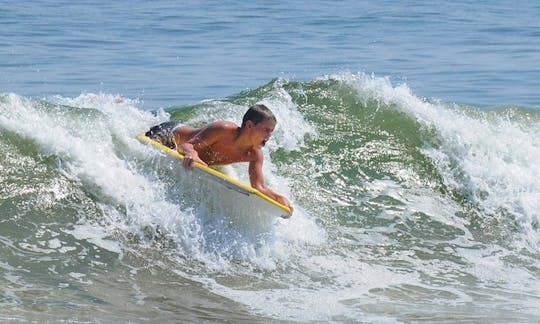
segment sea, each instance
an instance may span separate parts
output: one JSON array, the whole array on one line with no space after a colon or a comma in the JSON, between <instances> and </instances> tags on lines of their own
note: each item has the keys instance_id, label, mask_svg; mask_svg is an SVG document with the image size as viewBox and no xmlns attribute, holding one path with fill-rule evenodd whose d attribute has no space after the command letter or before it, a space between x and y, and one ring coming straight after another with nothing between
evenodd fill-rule
<instances>
[{"instance_id":1,"label":"sea","mask_svg":"<svg viewBox=\"0 0 540 324\"><path fill-rule=\"evenodd\" d=\"M0 0L0 322L137 323L530 323L540 322L540 6L538 1L352 1L210 1ZM198 127L219 119L239 123L246 109L257 102L267 105L277 117L277 128L264 150L265 183L291 200L295 211L290 219L275 217L266 227L250 223L251 208L220 210L219 202L232 202L209 187L201 188L196 177L173 160L135 137L153 125L173 119ZM240 179L247 178L247 165L240 163L232 166Z\"/></svg>"}]
</instances>

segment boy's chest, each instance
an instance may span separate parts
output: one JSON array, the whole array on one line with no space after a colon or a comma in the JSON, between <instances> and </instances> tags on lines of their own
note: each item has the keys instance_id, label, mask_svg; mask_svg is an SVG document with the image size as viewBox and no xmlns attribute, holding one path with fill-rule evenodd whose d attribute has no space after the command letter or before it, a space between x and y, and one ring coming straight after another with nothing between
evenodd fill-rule
<instances>
[{"instance_id":1,"label":"boy's chest","mask_svg":"<svg viewBox=\"0 0 540 324\"><path fill-rule=\"evenodd\" d=\"M240 162L248 162L252 160L253 153L252 153L251 149L247 150L242 150L231 147L231 145L217 143L207 148L204 151L199 153L200 158L208 164L213 165L219 165L235 163Z\"/></svg>"}]
</instances>

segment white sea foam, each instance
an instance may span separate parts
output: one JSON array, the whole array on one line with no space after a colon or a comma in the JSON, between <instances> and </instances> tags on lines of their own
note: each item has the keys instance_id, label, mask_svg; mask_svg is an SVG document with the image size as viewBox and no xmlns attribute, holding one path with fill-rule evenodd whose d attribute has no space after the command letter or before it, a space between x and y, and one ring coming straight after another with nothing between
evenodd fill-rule
<instances>
[{"instance_id":1,"label":"white sea foam","mask_svg":"<svg viewBox=\"0 0 540 324\"><path fill-rule=\"evenodd\" d=\"M79 240L86 240L98 248L122 255L125 247L115 232L134 232L142 236L151 234L165 241L173 240L172 249L178 252L166 254L182 265L185 258L202 262L203 269L194 273L189 269L169 269L182 276L202 283L213 292L246 305L252 312L285 320L342 321L369 320L385 322L391 320L369 314L378 312L378 305L387 303L396 307L435 296L435 304L470 304L478 301L474 292L463 285L469 277L487 283L497 282L496 290L508 287L518 291L523 282L532 282L534 278L525 269L517 269L515 279L495 281L509 269L503 258L514 255L498 247L471 246L475 241L468 229L467 220L457 215L460 206L440 195L418 189L404 188L392 180L373 181L364 185L370 196L387 196L402 204L399 208L383 210L379 218L387 220L398 219L398 223L387 228L365 229L334 224L321 227L302 206L297 206L294 216L288 220L278 220L272 232L263 237L226 234L230 228L224 221L205 219L204 208L183 203L185 191L176 181L167 181L167 175L175 175L179 167L156 150L138 142L133 137L151 125L169 119L168 113L161 111L156 115L138 110L135 102L115 96L86 94L76 98L55 98L56 103L74 107L73 115L88 113L86 118L71 117L59 109L45 109L35 102L14 96L9 101L17 109L1 109L0 125L36 142L43 154L58 155L63 174L92 194L103 212L105 219L82 220L72 228L64 231ZM404 86L393 88L386 79L340 75L358 87L360 92L393 103L425 124L444 134L441 147L424 150L436 162L447 183L470 188L480 180L465 182L452 173L450 167L437 160L437 153L466 171L466 160L476 161L458 149L464 143L476 143L472 135L458 129L465 126L472 127L477 119L418 99ZM447 239L444 251L438 253L458 259L419 258L418 254L430 255L433 251L428 244L437 244L445 239L429 239L409 249L402 249L394 236L400 234L397 226L415 222L417 213L426 214L431 220L452 228L458 234ZM285 135L277 131L266 152L283 147L289 151L301 148L305 134L316 136L315 128L294 113L284 118L288 110L296 110L290 98L278 88L275 94L264 101L273 107L283 128L296 128L293 134ZM23 244L21 248L49 255L59 252L69 253L71 247L56 237L43 239L42 246ZM246 108L212 101L207 108L213 113L212 118L227 118L237 121ZM268 159L265 168L269 183L279 191L290 194L286 179L279 176L278 167ZM93 284L81 271L73 271L68 275L82 284ZM260 277L245 287L227 283L227 279L242 281L243 277ZM136 302L141 303L146 294L134 288ZM512 294L507 298L521 297L528 306L532 299L524 295ZM445 118L461 119L461 123L444 123ZM490 195L503 195L510 192L489 190ZM501 177L505 173L493 171L487 174ZM202 113L197 115L203 122L209 117ZM487 289L489 285L480 283L478 288ZM534 287L526 292L532 295L538 287ZM486 200L479 200L488 210ZM240 166L240 177L246 169ZM344 208L355 206L350 201ZM35 132L36 127L44 130L39 133Z\"/></svg>"},{"instance_id":2,"label":"white sea foam","mask_svg":"<svg viewBox=\"0 0 540 324\"><path fill-rule=\"evenodd\" d=\"M97 202L107 219L96 223L79 225L70 233L79 239L85 239L103 248L120 254L122 248L117 241L105 239L119 229L143 233L150 227L176 242L180 254L187 254L209 264L220 267L237 258L249 260L260 266L274 267L276 255L278 259L282 252L277 248L257 248L256 233L248 239L245 235L247 228L240 228L245 237L230 236L230 220L207 216L205 198L209 202L214 200L204 194L196 199L199 203L189 204L181 198L191 196L179 184L183 183L181 177L176 180L163 178L158 174L165 173L175 178L185 173L174 160L166 158L157 150L136 140L135 136L150 126L168 119L168 114L161 110L157 115L137 109L135 101L118 96L103 94L83 94L75 98L54 97L49 99L53 104L67 106L58 108L12 95L0 116L1 126L37 142L43 154L53 154L59 157L59 168L64 175L99 198ZM282 239L317 241L320 231L307 214L298 207L292 220L277 221L285 224L275 227ZM239 120L247 107L232 107L228 103L212 102L210 107L215 119L226 119ZM275 190L291 196L286 180L276 176L274 166L268 158L264 167L268 182ZM305 123L304 133L312 131L297 112L296 117L285 119L283 128ZM276 111L284 110L291 106L290 98L285 98L281 104L274 98L272 104ZM308 228L301 236L292 234L290 227L300 226ZM289 140L278 133L274 148ZM295 145L300 145L302 134L301 130L294 139ZM245 180L247 167L237 166ZM109 224L104 229L89 230L99 224ZM275 241L273 228L270 234L273 238L264 240L270 242ZM146 162L146 168L139 165L137 161Z\"/></svg>"}]
</instances>

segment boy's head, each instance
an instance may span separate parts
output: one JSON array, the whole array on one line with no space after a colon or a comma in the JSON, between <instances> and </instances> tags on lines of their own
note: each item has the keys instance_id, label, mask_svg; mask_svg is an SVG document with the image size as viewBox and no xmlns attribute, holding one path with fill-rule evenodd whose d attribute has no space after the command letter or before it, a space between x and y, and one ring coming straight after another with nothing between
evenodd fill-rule
<instances>
[{"instance_id":1,"label":"boy's head","mask_svg":"<svg viewBox=\"0 0 540 324\"><path fill-rule=\"evenodd\" d=\"M250 121L255 125L268 120L272 120L276 124L276 119L274 115L269 108L262 104L257 104L250 107L246 112L243 117L241 128L245 128L247 122Z\"/></svg>"}]
</instances>

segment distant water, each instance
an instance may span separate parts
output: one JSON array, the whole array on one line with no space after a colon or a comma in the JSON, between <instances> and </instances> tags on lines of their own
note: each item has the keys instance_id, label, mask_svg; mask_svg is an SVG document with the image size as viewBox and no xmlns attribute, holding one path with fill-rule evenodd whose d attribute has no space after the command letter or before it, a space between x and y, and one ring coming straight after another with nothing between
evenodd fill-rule
<instances>
[{"instance_id":1,"label":"distant water","mask_svg":"<svg viewBox=\"0 0 540 324\"><path fill-rule=\"evenodd\" d=\"M371 3L318 1L267 2L261 1L210 2L190 1L110 1L3 1L0 10L0 90L33 97L53 95L76 96L82 92L104 92L142 99L141 107L147 109L197 102L208 98L221 98L249 88L255 88L277 77L299 80L309 80L323 75L346 71L354 73L361 72L390 78L396 83L407 83L418 96L483 106L510 104L538 107L540 103L540 22L537 18L540 13L540 4L534 1L509 2L505 1L456 1L434 4L418 1L401 4L389 0Z\"/></svg>"},{"instance_id":2,"label":"distant water","mask_svg":"<svg viewBox=\"0 0 540 324\"><path fill-rule=\"evenodd\" d=\"M107 2L95 0L82 3L64 1L0 2L0 321L137 322L443 322L536 322L540 316L540 161L540 42L540 6L533 1L516 4L499 1L437 3L407 2L241 2ZM278 127L266 150L265 173L270 186L290 197L295 206L295 216L246 235L243 227L232 226L231 219L240 217L209 210L216 198L184 172L178 164L134 138L154 123L178 118L196 126L219 118L238 122L247 107L257 101L269 105L277 116ZM245 165L234 166L240 177L246 179Z\"/></svg>"}]
</instances>

